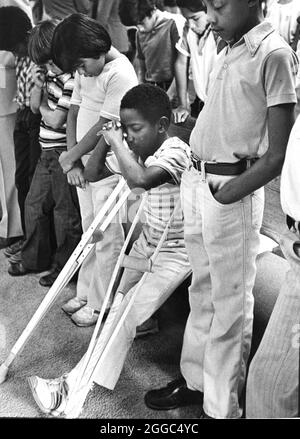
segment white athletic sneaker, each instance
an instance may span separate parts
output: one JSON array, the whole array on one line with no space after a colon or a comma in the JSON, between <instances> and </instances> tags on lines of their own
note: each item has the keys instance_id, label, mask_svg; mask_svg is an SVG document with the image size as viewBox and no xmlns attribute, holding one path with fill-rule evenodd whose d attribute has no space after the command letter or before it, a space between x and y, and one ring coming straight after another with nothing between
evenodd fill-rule
<instances>
[{"instance_id":1,"label":"white athletic sneaker","mask_svg":"<svg viewBox=\"0 0 300 439\"><path fill-rule=\"evenodd\" d=\"M75 296L76 297L72 298L61 307L61 308L66 314L71 315L87 304L86 300L79 299L79 298Z\"/></svg>"},{"instance_id":2,"label":"white athletic sneaker","mask_svg":"<svg viewBox=\"0 0 300 439\"><path fill-rule=\"evenodd\" d=\"M56 416L63 414L67 401L68 390L68 386L66 380L66 376L63 376L56 379L43 379L36 376L32 376L28 378L28 382L34 398L39 407L44 413L49 414Z\"/></svg>"},{"instance_id":3,"label":"white athletic sneaker","mask_svg":"<svg viewBox=\"0 0 300 439\"><path fill-rule=\"evenodd\" d=\"M96 323L99 316L99 311L96 310L87 305L85 305L71 316L72 321L78 326L82 327L86 327L94 325Z\"/></svg>"}]
</instances>

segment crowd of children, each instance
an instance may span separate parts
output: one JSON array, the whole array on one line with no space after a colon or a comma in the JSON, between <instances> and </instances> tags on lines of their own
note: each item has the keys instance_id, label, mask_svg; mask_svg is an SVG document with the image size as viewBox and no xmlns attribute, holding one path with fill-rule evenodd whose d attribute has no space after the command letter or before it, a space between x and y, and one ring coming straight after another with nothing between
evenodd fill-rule
<instances>
[{"instance_id":1,"label":"crowd of children","mask_svg":"<svg viewBox=\"0 0 300 439\"><path fill-rule=\"evenodd\" d=\"M39 281L44 286L52 285L79 241L123 176L131 189L140 188L148 193L141 232L130 250L130 257L143 260L153 255L170 217L174 215L165 239L150 273L138 294L104 360L96 365L92 381L112 390L118 381L127 354L139 328L152 316L179 285L192 273L189 295L190 311L184 332L179 378L161 389L150 390L145 396L145 404L153 410L168 410L191 404L202 406L201 418L227 419L243 417L242 393L245 387L253 324L253 290L264 205L263 186L279 175L283 165L282 206L296 232L296 238L290 231L282 246L291 269L268 328L250 368L247 390L247 417L276 417L297 416L298 391L296 350L288 346L288 333L297 322L299 306L299 198L295 194L299 117L292 130L299 86L296 81L298 66L299 12L293 0L178 0L163 11L163 2L154 0L119 0L120 16L126 25L136 26L136 55L134 63L112 45L110 35L100 23L84 14L72 14L62 20L47 19L33 27L26 13L17 7L0 7L0 22L7 27L0 48L16 55L18 112L14 132L16 170L15 179L22 221L23 238L4 250L9 262L8 273L14 277L50 269ZM79 327L96 324L125 236L123 215L117 215L79 269L75 296L61 307ZM84 357L71 371L56 379L28 378L32 393L42 412L55 416L66 414L68 396L75 387ZM120 312L126 307L143 274L138 269L125 268L115 290L124 296ZM188 144L174 134L172 123L181 129L190 120L192 129ZM105 344L107 335L105 323L99 339ZM286 4L291 6L292 14L286 14ZM110 301L106 310L109 322ZM283 352L279 360L276 349Z\"/></svg>"}]
</instances>

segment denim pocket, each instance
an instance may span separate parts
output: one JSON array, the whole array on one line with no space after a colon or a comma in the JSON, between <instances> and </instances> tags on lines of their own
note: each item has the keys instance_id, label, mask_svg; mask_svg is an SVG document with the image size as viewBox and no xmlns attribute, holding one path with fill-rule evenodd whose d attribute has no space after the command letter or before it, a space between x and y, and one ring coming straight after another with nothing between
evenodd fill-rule
<instances>
[{"instance_id":1,"label":"denim pocket","mask_svg":"<svg viewBox=\"0 0 300 439\"><path fill-rule=\"evenodd\" d=\"M213 202L215 205L224 209L228 208L229 209L230 209L235 206L240 204L243 200L239 200L235 202L226 204L221 203L215 199L217 198L214 197L212 185L207 182L206 184L207 188L207 192L209 197Z\"/></svg>"}]
</instances>

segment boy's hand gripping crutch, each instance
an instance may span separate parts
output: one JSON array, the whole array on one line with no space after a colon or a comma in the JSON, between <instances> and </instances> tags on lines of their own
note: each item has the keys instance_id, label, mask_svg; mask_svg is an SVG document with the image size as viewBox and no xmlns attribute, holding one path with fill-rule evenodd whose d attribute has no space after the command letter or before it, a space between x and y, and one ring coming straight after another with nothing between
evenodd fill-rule
<instances>
[{"instance_id":1,"label":"boy's hand gripping crutch","mask_svg":"<svg viewBox=\"0 0 300 439\"><path fill-rule=\"evenodd\" d=\"M5 361L0 367L0 384L4 382L6 378L10 364L12 363L16 356L22 349L30 336L38 324L42 319L54 302L60 293L86 258L93 248L96 242L100 240L102 234L115 216L128 197L130 190L127 185L125 179L121 178L116 186L86 232L82 236L81 240L63 268L24 330L14 345ZM99 228L99 225L107 213L107 216ZM113 204L119 195L119 198L115 205Z\"/></svg>"},{"instance_id":2,"label":"boy's hand gripping crutch","mask_svg":"<svg viewBox=\"0 0 300 439\"><path fill-rule=\"evenodd\" d=\"M97 341L93 346L89 347L89 353L84 360L79 370L75 384L69 395L64 413L67 418L78 418L88 393L93 385L93 378L96 367L100 366L114 341L130 310L137 294L138 294L146 278L152 270L152 267L159 252L167 236L170 225L173 220L175 212L179 205L179 202L175 207L156 248L152 256L145 260L149 263L143 264L145 267L139 267L139 271L145 271L133 292L129 293L131 296L119 320L115 322L119 310L122 304L124 296L123 292L118 292L115 297L114 301L102 331ZM125 267L134 269L129 256L124 265Z\"/></svg>"}]
</instances>

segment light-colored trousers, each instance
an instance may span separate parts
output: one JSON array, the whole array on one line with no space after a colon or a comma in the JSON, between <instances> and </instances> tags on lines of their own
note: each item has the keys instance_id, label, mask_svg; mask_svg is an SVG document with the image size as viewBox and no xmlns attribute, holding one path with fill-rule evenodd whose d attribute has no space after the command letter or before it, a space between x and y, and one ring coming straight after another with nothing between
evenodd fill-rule
<instances>
[{"instance_id":1,"label":"light-colored trousers","mask_svg":"<svg viewBox=\"0 0 300 439\"><path fill-rule=\"evenodd\" d=\"M171 241L166 241L159 253L153 267L153 272L149 273L141 289L138 293L128 314L116 337L103 361L99 361L95 370L94 381L98 384L112 390L115 386L119 378L128 352L136 334L136 327L151 317L154 312L162 305L181 283L190 275L191 269L186 251L184 247L175 247ZM117 291L124 293L128 293L124 298L116 316L116 321L118 321L127 304L136 285L144 273L135 270L125 269ZM155 250L154 246L147 243L147 242L142 232L139 238L135 241L129 255L139 258L151 257ZM72 386L72 380L76 377L84 356L68 376L68 382ZM99 341L104 345L111 334L111 330L101 341L101 333Z\"/></svg>"},{"instance_id":2,"label":"light-colored trousers","mask_svg":"<svg viewBox=\"0 0 300 439\"><path fill-rule=\"evenodd\" d=\"M83 300L87 300L87 304L93 309L100 310L115 266L124 241L124 233L121 216L117 214L103 234L103 239L95 244L94 248L89 255L83 262L79 272L77 284L77 297ZM94 183L89 183L85 190L78 188L77 190L79 201L82 220L82 228L84 233L88 229L95 217L106 201L118 182L120 177L116 174Z\"/></svg>"},{"instance_id":3,"label":"light-colored trousers","mask_svg":"<svg viewBox=\"0 0 300 439\"><path fill-rule=\"evenodd\" d=\"M237 418L241 416L240 398L245 379L247 361L251 344L254 300L252 293L256 272L255 260L259 249L259 230L262 222L264 198L262 189L235 203L224 205L218 202L213 196L211 190L215 191L233 177L227 177L209 174L202 176L200 172L193 168L183 173L181 187L182 205L185 223L185 242L193 272L192 283L189 290L190 311L185 330L181 359L181 371L190 389L202 391L204 395L203 408L206 414L214 418Z\"/></svg>"},{"instance_id":4,"label":"light-colored trousers","mask_svg":"<svg viewBox=\"0 0 300 439\"><path fill-rule=\"evenodd\" d=\"M290 266L276 302L266 329L260 344L250 364L246 390L246 418L290 418L299 416L299 365L300 321L300 257L294 252L294 245L300 246L299 236L289 231L280 240L281 248Z\"/></svg>"},{"instance_id":5,"label":"light-colored trousers","mask_svg":"<svg viewBox=\"0 0 300 439\"><path fill-rule=\"evenodd\" d=\"M21 224L20 210L18 205L17 190L15 184L15 159L13 134L15 123L16 113L0 116L0 132L1 134L0 145L0 209L1 213L0 218L0 237L7 238L22 236L23 232Z\"/></svg>"}]
</instances>

